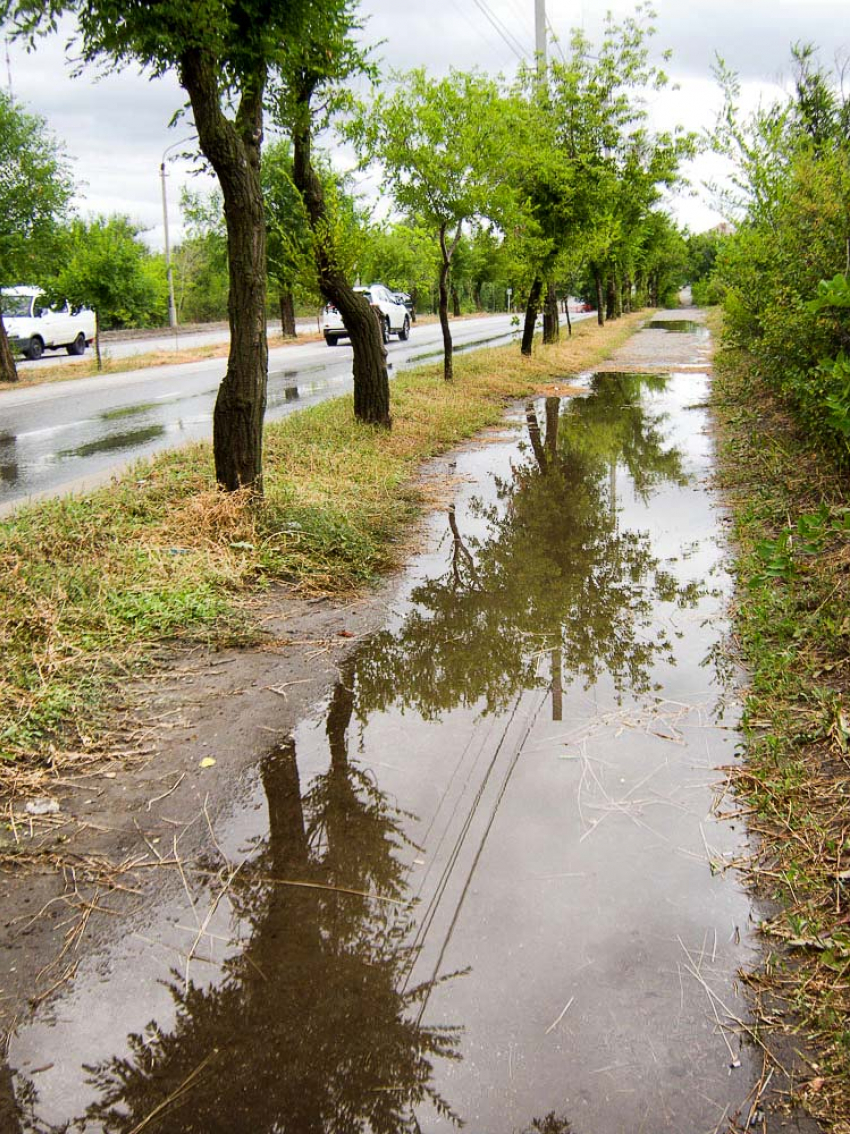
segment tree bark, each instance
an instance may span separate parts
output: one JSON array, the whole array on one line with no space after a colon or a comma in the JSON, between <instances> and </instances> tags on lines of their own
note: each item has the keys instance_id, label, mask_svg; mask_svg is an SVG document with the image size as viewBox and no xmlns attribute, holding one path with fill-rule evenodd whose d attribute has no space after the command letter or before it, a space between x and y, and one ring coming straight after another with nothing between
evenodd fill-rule
<instances>
[{"instance_id":1,"label":"tree bark","mask_svg":"<svg viewBox=\"0 0 850 1134\"><path fill-rule=\"evenodd\" d=\"M262 493L262 450L268 367L266 323L266 230L260 175L265 67L258 67L257 73L244 83L236 115L232 121L222 113L218 75L212 58L197 47L184 52L179 65L180 82L190 97L201 149L213 167L222 191L227 232L229 280L228 313L230 344L226 373L218 392L214 413L213 442L216 476L219 484L231 492L245 486Z\"/></svg>"},{"instance_id":2,"label":"tree bark","mask_svg":"<svg viewBox=\"0 0 850 1134\"><path fill-rule=\"evenodd\" d=\"M607 276L606 283L606 318L611 321L617 317L616 308L616 284L614 275L612 273Z\"/></svg>"},{"instance_id":3,"label":"tree bark","mask_svg":"<svg viewBox=\"0 0 850 1134\"><path fill-rule=\"evenodd\" d=\"M521 354L528 356L532 355L534 333L539 307L542 285L541 277L535 276L529 294L526 308L521 347Z\"/></svg>"},{"instance_id":4,"label":"tree bark","mask_svg":"<svg viewBox=\"0 0 850 1134\"><path fill-rule=\"evenodd\" d=\"M593 271L596 293L597 321L600 326L604 325L605 319L603 285L601 270L594 265Z\"/></svg>"},{"instance_id":5,"label":"tree bark","mask_svg":"<svg viewBox=\"0 0 850 1134\"><path fill-rule=\"evenodd\" d=\"M327 246L326 239L315 241L317 274L322 295L337 308L350 339L353 351L354 405L355 418L364 422L387 427L391 427L389 380L381 326L363 295L356 293L336 265L335 250ZM309 113L309 102L312 92L304 91L301 98L303 112L297 125L293 126L293 179L303 201L313 233L327 231L327 209L322 185L312 165L312 143Z\"/></svg>"},{"instance_id":6,"label":"tree bark","mask_svg":"<svg viewBox=\"0 0 850 1134\"><path fill-rule=\"evenodd\" d=\"M461 224L459 223L454 237L451 244L447 243L447 223L443 223L439 231L439 240L442 258L439 281L439 313L444 349L444 379L447 383L453 380L453 347L448 315L449 277L452 257L459 243L461 235Z\"/></svg>"},{"instance_id":7,"label":"tree bark","mask_svg":"<svg viewBox=\"0 0 850 1134\"><path fill-rule=\"evenodd\" d=\"M95 353L96 357L97 371L101 373L103 366L102 361L100 323L99 311L95 309Z\"/></svg>"},{"instance_id":8,"label":"tree bark","mask_svg":"<svg viewBox=\"0 0 850 1134\"><path fill-rule=\"evenodd\" d=\"M452 308L453 316L457 318L461 316L461 309L459 295L456 287L453 284L451 288Z\"/></svg>"},{"instance_id":9,"label":"tree bark","mask_svg":"<svg viewBox=\"0 0 850 1134\"><path fill-rule=\"evenodd\" d=\"M559 341L560 333L558 302L554 281L550 278L547 282L547 286L544 310L543 333L543 343L550 344Z\"/></svg>"},{"instance_id":10,"label":"tree bark","mask_svg":"<svg viewBox=\"0 0 850 1134\"><path fill-rule=\"evenodd\" d=\"M279 304L281 320L281 327L282 335L287 338L293 338L297 337L297 332L295 320L294 298L291 290L287 290L279 292Z\"/></svg>"},{"instance_id":11,"label":"tree bark","mask_svg":"<svg viewBox=\"0 0 850 1134\"><path fill-rule=\"evenodd\" d=\"M9 382L16 382L19 378L2 316L2 312L0 312L0 381Z\"/></svg>"}]
</instances>

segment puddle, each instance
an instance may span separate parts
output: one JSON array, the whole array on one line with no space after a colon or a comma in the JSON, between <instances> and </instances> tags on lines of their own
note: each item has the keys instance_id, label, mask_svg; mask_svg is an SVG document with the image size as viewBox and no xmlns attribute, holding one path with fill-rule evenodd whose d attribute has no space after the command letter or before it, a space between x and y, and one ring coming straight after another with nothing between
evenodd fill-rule
<instances>
[{"instance_id":1,"label":"puddle","mask_svg":"<svg viewBox=\"0 0 850 1134\"><path fill-rule=\"evenodd\" d=\"M692 320L682 319L674 319L672 320L652 320L646 325L648 329L658 329L676 333L707 334L707 329L704 324Z\"/></svg>"},{"instance_id":2,"label":"puddle","mask_svg":"<svg viewBox=\"0 0 850 1134\"><path fill-rule=\"evenodd\" d=\"M386 626L346 661L327 703L267 755L216 829L215 848L173 877L155 905L99 956L81 963L75 983L12 1040L9 1059L26 1129L183 1134L190 1132L446 1131L462 1120L474 1134L509 1134L529 1130L599 1134L713 1130L742 1103L755 1080L749 1054L723 1025L727 1012L744 1013L733 987L735 971L751 957L748 900L721 865L741 851L738 833L712 819L716 766L733 762L736 738L731 694L706 660L724 632L725 588L717 510L704 484L711 460L703 411L686 409L706 396L704 375L591 377L587 397L530 402L495 438L458 456L456 506L433 520L429 548L412 562Z\"/></svg>"},{"instance_id":3,"label":"puddle","mask_svg":"<svg viewBox=\"0 0 850 1134\"><path fill-rule=\"evenodd\" d=\"M119 432L114 433L90 442L84 443L71 449L60 450L57 455L60 458L85 458L101 453L111 453L131 450L146 443L164 436L166 429L164 425L150 425L138 429Z\"/></svg>"}]
</instances>

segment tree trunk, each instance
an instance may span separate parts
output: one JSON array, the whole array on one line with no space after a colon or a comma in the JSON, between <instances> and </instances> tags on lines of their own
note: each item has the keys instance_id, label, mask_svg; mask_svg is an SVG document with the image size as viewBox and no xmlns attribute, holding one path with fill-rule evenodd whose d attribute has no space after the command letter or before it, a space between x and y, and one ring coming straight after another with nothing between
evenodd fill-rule
<instances>
[{"instance_id":1,"label":"tree trunk","mask_svg":"<svg viewBox=\"0 0 850 1134\"><path fill-rule=\"evenodd\" d=\"M625 275L622 280L620 292L620 306L621 312L627 313L631 313L632 309L632 284L629 276Z\"/></svg>"},{"instance_id":2,"label":"tree trunk","mask_svg":"<svg viewBox=\"0 0 850 1134\"><path fill-rule=\"evenodd\" d=\"M443 338L444 350L444 381L453 381L453 347L448 315L448 296L449 276L452 257L459 243L461 235L461 226L459 222L451 245L447 243L447 223L443 223L439 230L439 240L442 257L442 261L439 279L439 314Z\"/></svg>"},{"instance_id":3,"label":"tree trunk","mask_svg":"<svg viewBox=\"0 0 850 1134\"><path fill-rule=\"evenodd\" d=\"M521 354L531 357L533 345L533 340L542 288L542 279L536 275L532 284L527 301L521 347Z\"/></svg>"},{"instance_id":4,"label":"tree trunk","mask_svg":"<svg viewBox=\"0 0 850 1134\"><path fill-rule=\"evenodd\" d=\"M391 426L389 380L381 326L364 297L356 293L337 267L335 250L329 246L326 235L315 242L317 274L322 295L337 308L350 339L353 351L354 405L355 418L364 422L387 427ZM302 113L298 124L293 127L293 179L303 201L313 233L327 233L327 210L322 185L312 165L311 151L312 144L309 108L309 92L302 96Z\"/></svg>"},{"instance_id":5,"label":"tree trunk","mask_svg":"<svg viewBox=\"0 0 850 1134\"><path fill-rule=\"evenodd\" d=\"M450 267L450 262L445 256L441 267L439 281L439 316L442 332L444 351L444 379L447 383L453 380L453 347L448 315L448 278ZM442 243L444 243L444 229Z\"/></svg>"},{"instance_id":6,"label":"tree trunk","mask_svg":"<svg viewBox=\"0 0 850 1134\"><path fill-rule=\"evenodd\" d=\"M97 371L101 373L103 366L102 361L100 323L99 312L95 309L95 348Z\"/></svg>"},{"instance_id":7,"label":"tree trunk","mask_svg":"<svg viewBox=\"0 0 850 1134\"><path fill-rule=\"evenodd\" d=\"M570 315L569 308L569 297L564 302L564 310L566 318L566 322L569 336L571 336L572 332L572 328Z\"/></svg>"},{"instance_id":8,"label":"tree trunk","mask_svg":"<svg viewBox=\"0 0 850 1134\"><path fill-rule=\"evenodd\" d=\"M602 275L600 269L594 266L593 271L596 294L597 321L600 326L604 325L605 319L603 289Z\"/></svg>"},{"instance_id":9,"label":"tree trunk","mask_svg":"<svg viewBox=\"0 0 850 1134\"><path fill-rule=\"evenodd\" d=\"M616 308L616 282L613 273L607 276L606 283L606 318L611 321L617 317Z\"/></svg>"},{"instance_id":10,"label":"tree trunk","mask_svg":"<svg viewBox=\"0 0 850 1134\"><path fill-rule=\"evenodd\" d=\"M461 316L461 309L459 295L456 287L453 284L451 288L452 308L453 316L457 318Z\"/></svg>"},{"instance_id":11,"label":"tree trunk","mask_svg":"<svg viewBox=\"0 0 850 1134\"><path fill-rule=\"evenodd\" d=\"M543 342L549 344L559 341L560 333L558 302L554 281L550 278L547 283L547 288L544 309L543 336Z\"/></svg>"},{"instance_id":12,"label":"tree trunk","mask_svg":"<svg viewBox=\"0 0 850 1134\"><path fill-rule=\"evenodd\" d=\"M297 337L297 332L295 320L294 299L291 289L279 292L279 304L281 320L281 327L282 335L287 338L293 338Z\"/></svg>"},{"instance_id":13,"label":"tree trunk","mask_svg":"<svg viewBox=\"0 0 850 1134\"><path fill-rule=\"evenodd\" d=\"M245 486L262 493L262 450L268 367L266 320L266 227L260 179L260 158L263 120L264 70L245 83L234 120L228 119L222 112L219 97L219 80L212 58L196 47L183 54L179 67L180 83L189 94L201 149L213 167L222 191L227 232L229 281L228 314L230 341L227 369L216 399L213 427L213 446L217 482L230 492Z\"/></svg>"},{"instance_id":14,"label":"tree trunk","mask_svg":"<svg viewBox=\"0 0 850 1134\"><path fill-rule=\"evenodd\" d=\"M16 382L19 378L1 312L0 315L0 381L9 382Z\"/></svg>"}]
</instances>

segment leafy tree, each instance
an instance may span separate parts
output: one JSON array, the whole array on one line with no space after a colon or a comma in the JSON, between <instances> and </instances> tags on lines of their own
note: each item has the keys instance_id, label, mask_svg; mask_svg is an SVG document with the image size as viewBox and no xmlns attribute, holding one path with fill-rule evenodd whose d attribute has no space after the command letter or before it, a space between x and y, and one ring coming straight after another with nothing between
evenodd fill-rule
<instances>
[{"instance_id":1,"label":"leafy tree","mask_svg":"<svg viewBox=\"0 0 850 1134\"><path fill-rule=\"evenodd\" d=\"M49 132L45 120L27 112L9 95L0 90L0 286L19 284L44 275L59 222L65 214L74 188L60 147ZM0 381L16 381L17 374L0 309Z\"/></svg>"},{"instance_id":2,"label":"leafy tree","mask_svg":"<svg viewBox=\"0 0 850 1134\"><path fill-rule=\"evenodd\" d=\"M509 148L509 125L506 119L507 105L494 81L483 76L454 71L441 80L430 79L422 68L398 77L397 87L391 95L379 93L353 124L350 131L363 160L377 160L382 166L388 190L401 211L419 218L437 240L440 252L439 310L444 344L444 378L452 380L452 342L448 316L448 282L453 257L461 239L464 224L480 217L498 218L506 208L508 195L504 177L504 156Z\"/></svg>"},{"instance_id":3,"label":"leafy tree","mask_svg":"<svg viewBox=\"0 0 850 1134\"><path fill-rule=\"evenodd\" d=\"M176 299L176 305L182 321L202 322L226 318L227 312L229 270L228 265L227 238L222 196L218 190L205 194L184 188L181 193L181 208L187 232L186 237L173 252Z\"/></svg>"},{"instance_id":4,"label":"leafy tree","mask_svg":"<svg viewBox=\"0 0 850 1134\"><path fill-rule=\"evenodd\" d=\"M601 44L596 49L581 32L574 32L566 60L552 62L542 83L537 72L521 72L515 93L521 125L512 163L523 207L519 240L531 265L522 351L531 353L534 325L545 284L547 293L548 339L557 335L557 309L553 278L565 255L574 265L579 256L591 266L599 321L604 321L606 309L613 317L628 304L639 254L648 237L645 229L662 188L676 184L682 159L694 153L694 137L680 132L653 134L648 128L644 92L665 87L668 76L650 57L649 42L653 32L648 9L639 7L635 16L618 25L609 17Z\"/></svg>"},{"instance_id":5,"label":"leafy tree","mask_svg":"<svg viewBox=\"0 0 850 1134\"><path fill-rule=\"evenodd\" d=\"M335 4L311 10L306 32L299 42L288 44L278 94L278 117L291 134L293 145L293 179L301 196L313 236L313 247L320 291L338 309L353 347L354 415L364 422L389 427L391 423L389 404L389 379L383 342L383 328L363 295L354 292L349 280L353 263L346 209L316 168L313 152L314 133L329 124L335 114L350 105L350 95L343 84L353 76L375 73L353 35L359 28L351 0L340 0Z\"/></svg>"},{"instance_id":6,"label":"leafy tree","mask_svg":"<svg viewBox=\"0 0 850 1134\"><path fill-rule=\"evenodd\" d=\"M268 358L266 331L266 234L260 175L264 101L268 82L281 60L282 46L299 36L302 16L318 6L318 0L159 0L116 5L112 0L0 0L0 19L31 42L40 34L54 31L61 16L76 18L76 48L82 65L97 63L120 67L137 63L155 76L173 69L189 98L201 149L217 175L223 196L228 237L230 349L226 373L219 390L214 413L213 442L217 480L230 491L246 486L262 490L262 436L266 397Z\"/></svg>"},{"instance_id":7,"label":"leafy tree","mask_svg":"<svg viewBox=\"0 0 850 1134\"><path fill-rule=\"evenodd\" d=\"M93 307L97 318L96 349L99 369L101 367L100 328L154 325L161 324L165 319L167 308L167 282L162 258L152 256L139 237L137 227L125 216L115 215L110 217L101 217L89 222L78 220L73 222L62 239L62 267L51 289L73 305Z\"/></svg>"}]
</instances>

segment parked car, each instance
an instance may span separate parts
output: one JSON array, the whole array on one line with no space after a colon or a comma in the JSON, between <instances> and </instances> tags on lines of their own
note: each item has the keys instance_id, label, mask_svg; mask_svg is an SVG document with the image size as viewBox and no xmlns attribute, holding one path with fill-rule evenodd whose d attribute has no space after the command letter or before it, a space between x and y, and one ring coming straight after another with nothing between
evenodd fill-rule
<instances>
[{"instance_id":1,"label":"parked car","mask_svg":"<svg viewBox=\"0 0 850 1134\"><path fill-rule=\"evenodd\" d=\"M3 289L1 303L4 323L11 349L33 360L39 359L46 349L65 349L69 355L82 355L95 337L96 327L95 313L87 309L72 310L68 302L51 308L46 298L37 288L20 286Z\"/></svg>"},{"instance_id":2,"label":"parked car","mask_svg":"<svg viewBox=\"0 0 850 1134\"><path fill-rule=\"evenodd\" d=\"M403 304L407 310L410 316L412 323L416 321L415 305L413 300L409 293L403 292L396 292L391 294L393 294L396 301Z\"/></svg>"},{"instance_id":3,"label":"parked car","mask_svg":"<svg viewBox=\"0 0 850 1134\"><path fill-rule=\"evenodd\" d=\"M356 287L354 291L365 296L380 319L384 343L388 342L390 334L397 334L400 341L408 340L411 320L406 307L402 304L397 302L393 295L382 284L373 284L366 287ZM340 338L349 337L337 308L329 304L324 308L323 319L323 332L327 345L336 346Z\"/></svg>"}]
</instances>

